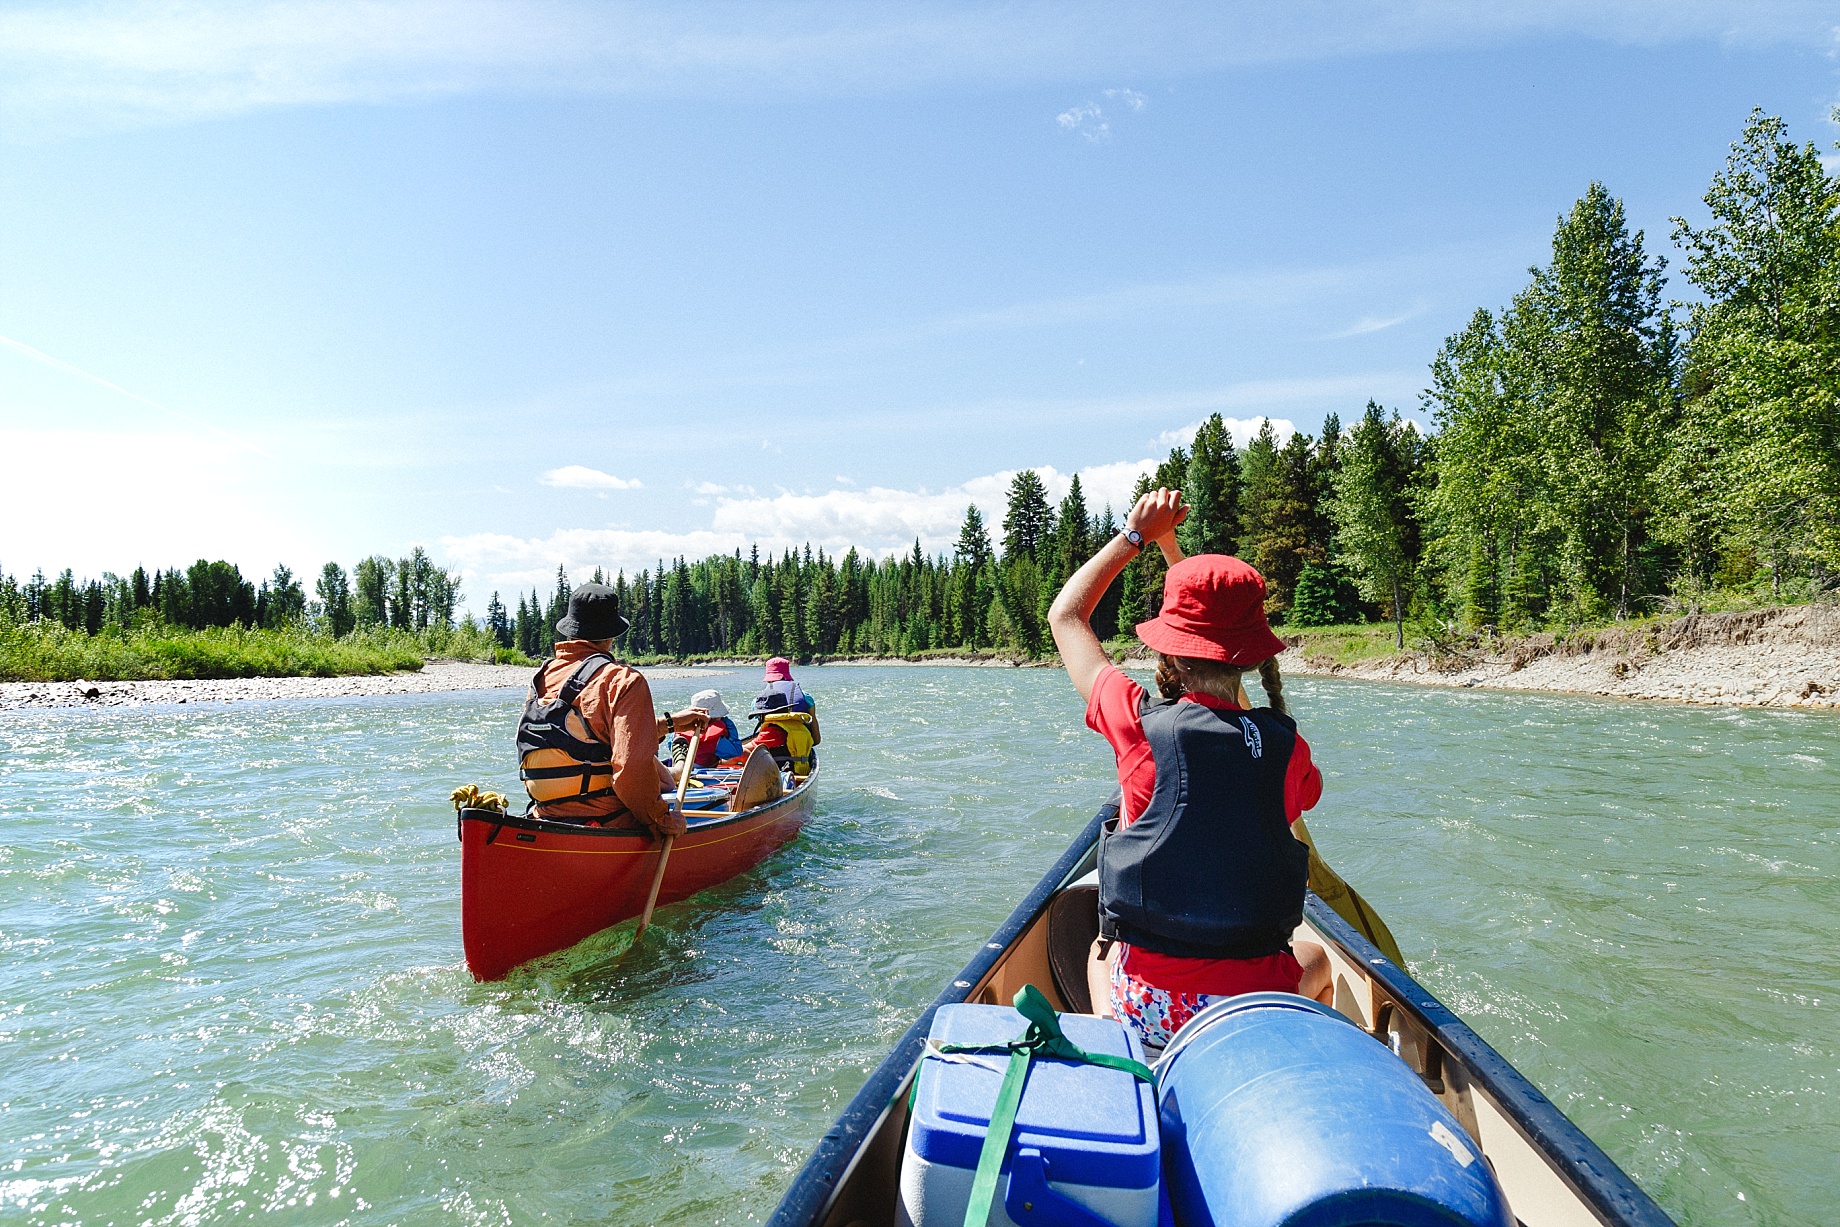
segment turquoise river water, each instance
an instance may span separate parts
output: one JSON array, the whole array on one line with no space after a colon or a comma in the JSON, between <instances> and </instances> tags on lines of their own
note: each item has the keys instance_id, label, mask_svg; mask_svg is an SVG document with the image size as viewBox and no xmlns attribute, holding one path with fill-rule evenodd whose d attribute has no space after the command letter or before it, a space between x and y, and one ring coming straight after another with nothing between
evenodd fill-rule
<instances>
[{"instance_id":1,"label":"turquoise river water","mask_svg":"<svg viewBox=\"0 0 1840 1227\"><path fill-rule=\"evenodd\" d=\"M626 932L609 932L494 985L475 984L461 966L457 846L446 792L462 781L508 787L517 692L0 714L0 1222L184 1225L264 1216L281 1223L745 1223L759 1221L866 1072L1109 794L1112 764L1061 673L1044 670L836 667L804 675L824 706L826 769L816 819L800 839L753 873L666 912L640 949L616 967ZM1311 827L1332 863L1384 911L1417 974L1543 1089L1684 1224L1826 1224L1840 1195L1840 818L1840 716L1652 706L1557 697L1299 680L1288 691L1328 782ZM658 683L665 703L709 684L751 693L754 673Z\"/></svg>"}]
</instances>

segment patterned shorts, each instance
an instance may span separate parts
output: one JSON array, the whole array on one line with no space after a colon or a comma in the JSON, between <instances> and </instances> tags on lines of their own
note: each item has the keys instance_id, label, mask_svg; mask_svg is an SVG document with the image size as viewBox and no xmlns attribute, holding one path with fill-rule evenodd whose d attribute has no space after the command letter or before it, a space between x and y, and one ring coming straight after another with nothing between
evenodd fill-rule
<instances>
[{"instance_id":1,"label":"patterned shorts","mask_svg":"<svg viewBox=\"0 0 1840 1227\"><path fill-rule=\"evenodd\" d=\"M1137 1033L1141 1043L1161 1049L1167 1046L1179 1030L1197 1014L1214 1003L1228 999L1235 994L1210 994L1166 990L1151 985L1139 977L1125 971L1123 965L1127 948L1119 943L1110 960L1110 996L1114 1015ZM1275 990L1297 992L1295 981L1287 984L1249 985L1245 991Z\"/></svg>"},{"instance_id":2,"label":"patterned shorts","mask_svg":"<svg viewBox=\"0 0 1840 1227\"><path fill-rule=\"evenodd\" d=\"M1177 1031L1194 1016L1209 1005L1228 998L1210 994L1174 992L1154 987L1123 970L1122 959L1114 957L1110 963L1111 1005L1116 1018L1135 1031L1143 1044L1160 1048L1168 1046Z\"/></svg>"}]
</instances>

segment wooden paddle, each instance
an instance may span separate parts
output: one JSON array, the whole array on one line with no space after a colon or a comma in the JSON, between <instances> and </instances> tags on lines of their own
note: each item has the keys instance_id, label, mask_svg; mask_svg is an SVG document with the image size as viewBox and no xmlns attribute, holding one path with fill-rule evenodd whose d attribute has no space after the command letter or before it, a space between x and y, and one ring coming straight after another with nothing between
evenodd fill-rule
<instances>
[{"instance_id":1,"label":"wooden paddle","mask_svg":"<svg viewBox=\"0 0 1840 1227\"><path fill-rule=\"evenodd\" d=\"M660 890L674 842L676 836L665 836L646 902L635 933L634 944L638 942L649 925ZM696 739L692 737L684 763L676 797L676 808L680 817L684 816L687 792L698 747Z\"/></svg>"}]
</instances>

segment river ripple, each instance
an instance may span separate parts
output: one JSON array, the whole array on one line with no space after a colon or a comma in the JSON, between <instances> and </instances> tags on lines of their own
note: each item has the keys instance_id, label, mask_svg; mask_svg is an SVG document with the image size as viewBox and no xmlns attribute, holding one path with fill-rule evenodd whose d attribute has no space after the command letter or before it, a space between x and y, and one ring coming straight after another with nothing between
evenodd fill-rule
<instances>
[{"instance_id":1,"label":"river ripple","mask_svg":"<svg viewBox=\"0 0 1840 1227\"><path fill-rule=\"evenodd\" d=\"M661 916L642 949L615 966L626 936L607 933L497 985L475 985L459 963L458 858L446 791L469 780L510 790L514 692L5 714L0 727L0 1221L195 1224L269 1212L300 1223L447 1221L752 1222L764 1217L809 1148L889 1045L1082 824L1110 786L1110 760L1058 672L912 668L811 670L830 741L817 819L801 839L757 871ZM1840 716L1673 707L1302 679L1288 689L1329 783L1311 826L1328 857L1386 913L1416 973L1533 1079L1684 1223L1826 1223L1840 1144L1834 933L1840 930ZM659 700L676 704L707 683L745 697L752 674L660 682Z\"/></svg>"}]
</instances>

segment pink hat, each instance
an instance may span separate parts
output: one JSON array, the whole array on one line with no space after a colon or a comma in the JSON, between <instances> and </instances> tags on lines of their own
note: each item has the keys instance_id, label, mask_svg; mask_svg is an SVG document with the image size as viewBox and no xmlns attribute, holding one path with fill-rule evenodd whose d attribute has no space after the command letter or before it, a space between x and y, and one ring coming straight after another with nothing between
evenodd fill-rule
<instances>
[{"instance_id":1,"label":"pink hat","mask_svg":"<svg viewBox=\"0 0 1840 1227\"><path fill-rule=\"evenodd\" d=\"M1171 566L1165 576L1163 608L1158 617L1136 625L1138 638L1154 650L1167 655L1213 660L1236 665L1251 665L1282 653L1287 645L1271 631L1264 612L1265 582L1257 570L1236 557L1203 553Z\"/></svg>"},{"instance_id":2,"label":"pink hat","mask_svg":"<svg viewBox=\"0 0 1840 1227\"><path fill-rule=\"evenodd\" d=\"M791 680L791 662L785 657L773 657L766 663L764 680L770 682Z\"/></svg>"}]
</instances>

